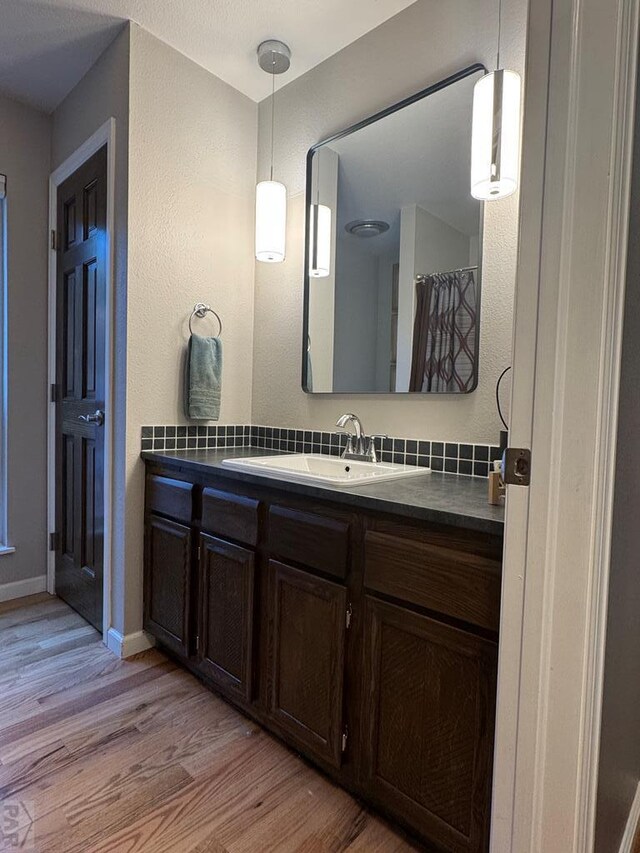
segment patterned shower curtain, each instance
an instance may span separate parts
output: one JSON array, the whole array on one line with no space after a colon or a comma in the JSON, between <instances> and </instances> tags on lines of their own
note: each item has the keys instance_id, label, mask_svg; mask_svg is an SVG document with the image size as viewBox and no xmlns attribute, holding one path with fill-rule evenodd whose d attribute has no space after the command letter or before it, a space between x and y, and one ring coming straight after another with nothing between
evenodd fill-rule
<instances>
[{"instance_id":1,"label":"patterned shower curtain","mask_svg":"<svg viewBox=\"0 0 640 853\"><path fill-rule=\"evenodd\" d=\"M470 271L456 271L418 277L416 281L416 310L414 326L412 364L409 390L421 392L464 393L475 388L477 369L477 290L474 273Z\"/></svg>"}]
</instances>

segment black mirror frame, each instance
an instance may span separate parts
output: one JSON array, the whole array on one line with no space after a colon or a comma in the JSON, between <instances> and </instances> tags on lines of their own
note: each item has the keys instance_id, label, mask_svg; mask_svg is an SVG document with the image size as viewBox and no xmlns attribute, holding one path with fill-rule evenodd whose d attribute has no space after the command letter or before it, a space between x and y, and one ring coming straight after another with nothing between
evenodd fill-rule
<instances>
[{"instance_id":1,"label":"black mirror frame","mask_svg":"<svg viewBox=\"0 0 640 853\"><path fill-rule=\"evenodd\" d=\"M303 307L303 328L301 362L301 386L304 393L317 395L368 396L425 395L420 391L356 392L312 391L307 386L307 356L309 320L309 285L310 217L309 213L312 185L312 161L315 151L324 145L347 136L420 100L470 76L479 72L487 73L486 67L480 63L475 63L446 78L415 93L341 131L334 134L313 145L307 152L306 161L305 214L304 290ZM482 278L482 250L478 265L478 321L476 325L476 348L477 356L475 377L473 387L463 394L448 392L429 392L435 396L465 396L477 389L479 378L480 355L479 351ZM480 234L482 238L484 228L484 203L480 201Z\"/></svg>"}]
</instances>

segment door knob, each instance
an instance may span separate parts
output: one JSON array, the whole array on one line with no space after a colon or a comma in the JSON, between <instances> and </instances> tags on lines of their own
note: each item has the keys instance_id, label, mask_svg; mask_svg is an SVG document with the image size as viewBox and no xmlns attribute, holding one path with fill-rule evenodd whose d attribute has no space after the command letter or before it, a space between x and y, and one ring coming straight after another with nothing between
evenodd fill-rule
<instances>
[{"instance_id":1,"label":"door knob","mask_svg":"<svg viewBox=\"0 0 640 853\"><path fill-rule=\"evenodd\" d=\"M93 414L83 415L79 415L78 418L81 421L88 424L94 424L97 426L102 426L104 422L104 413L98 409Z\"/></svg>"}]
</instances>

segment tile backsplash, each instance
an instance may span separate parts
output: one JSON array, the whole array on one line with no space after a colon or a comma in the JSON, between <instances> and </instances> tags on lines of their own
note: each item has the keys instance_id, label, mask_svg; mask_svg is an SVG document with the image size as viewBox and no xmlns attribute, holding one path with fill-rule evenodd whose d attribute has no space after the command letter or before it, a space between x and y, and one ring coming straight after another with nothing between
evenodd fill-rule
<instances>
[{"instance_id":1,"label":"tile backsplash","mask_svg":"<svg viewBox=\"0 0 640 853\"><path fill-rule=\"evenodd\" d=\"M142 450L169 451L188 449L211 449L252 447L287 452L322 453L339 456L347 439L340 433L253 425L193 426L142 426ZM436 471L487 478L490 464L500 457L499 446L493 445L422 440L389 437L375 440L382 461L429 467Z\"/></svg>"},{"instance_id":2,"label":"tile backsplash","mask_svg":"<svg viewBox=\"0 0 640 853\"><path fill-rule=\"evenodd\" d=\"M245 425L205 426L180 425L176 426L143 426L141 432L142 450L216 449L228 447L244 447L251 446L250 439L251 426Z\"/></svg>"}]
</instances>

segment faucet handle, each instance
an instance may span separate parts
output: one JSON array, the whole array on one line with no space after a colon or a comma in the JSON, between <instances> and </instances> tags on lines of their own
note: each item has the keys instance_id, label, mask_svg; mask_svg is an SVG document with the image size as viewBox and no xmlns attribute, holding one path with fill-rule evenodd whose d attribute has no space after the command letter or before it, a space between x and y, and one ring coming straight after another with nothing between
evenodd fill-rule
<instances>
[{"instance_id":1,"label":"faucet handle","mask_svg":"<svg viewBox=\"0 0 640 853\"><path fill-rule=\"evenodd\" d=\"M345 448L342 453L343 458L347 454L353 454L354 452L353 441L354 437L353 433L346 430L337 430L336 433L339 436L346 436L347 440Z\"/></svg>"},{"instance_id":2,"label":"faucet handle","mask_svg":"<svg viewBox=\"0 0 640 853\"><path fill-rule=\"evenodd\" d=\"M369 444L367 450L367 454L370 460L375 463L379 461L377 451L375 445L375 439L380 439L380 449L382 452L382 441L387 438L388 438L388 434L374 434L369 437Z\"/></svg>"}]
</instances>

